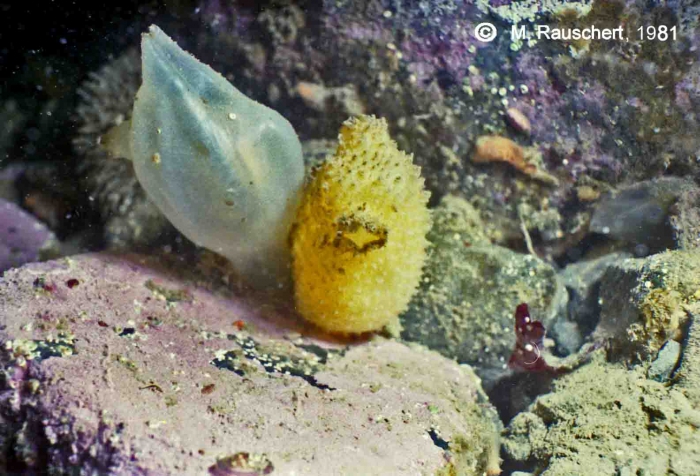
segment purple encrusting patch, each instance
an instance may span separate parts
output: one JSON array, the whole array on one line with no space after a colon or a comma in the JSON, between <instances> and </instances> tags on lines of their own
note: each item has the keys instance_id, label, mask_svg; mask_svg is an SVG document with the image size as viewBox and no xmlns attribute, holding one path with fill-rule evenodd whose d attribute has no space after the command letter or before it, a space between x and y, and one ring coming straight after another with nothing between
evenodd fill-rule
<instances>
[{"instance_id":1,"label":"purple encrusting patch","mask_svg":"<svg viewBox=\"0 0 700 476\"><path fill-rule=\"evenodd\" d=\"M20 266L26 263L36 261L39 257L40 251L54 240L54 235L46 226L31 215L13 203L0 199L0 273L8 269Z\"/></svg>"},{"instance_id":2,"label":"purple encrusting patch","mask_svg":"<svg viewBox=\"0 0 700 476\"><path fill-rule=\"evenodd\" d=\"M376 14L369 16L351 6L339 6L328 3L324 7L328 14L323 18L328 31L336 32L338 42L356 41L398 52L406 70L413 74L417 85L426 85L441 75L447 75L453 83L459 83L466 77L468 67L472 64L478 49L487 45L476 40L472 34L479 12L474 5L463 2L456 2L452 5L433 5L426 9L425 5L408 2L398 4L394 2L384 2L384 9L377 8Z\"/></svg>"}]
</instances>

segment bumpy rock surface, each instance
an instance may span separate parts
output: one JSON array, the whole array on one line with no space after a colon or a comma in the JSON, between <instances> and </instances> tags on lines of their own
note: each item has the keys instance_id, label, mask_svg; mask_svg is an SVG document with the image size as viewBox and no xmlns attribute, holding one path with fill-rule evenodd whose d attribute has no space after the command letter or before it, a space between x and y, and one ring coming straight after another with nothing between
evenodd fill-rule
<instances>
[{"instance_id":1,"label":"bumpy rock surface","mask_svg":"<svg viewBox=\"0 0 700 476\"><path fill-rule=\"evenodd\" d=\"M470 370L423 348L380 339L351 346L301 336L305 325L272 305L199 286L163 266L164 258L85 255L8 271L0 282L0 331L2 375L0 382L0 472L143 475L179 474L242 474L246 465L258 468L254 474L297 475L336 474L480 474L498 467L497 434L491 417L485 413L478 380Z\"/></svg>"},{"instance_id":2,"label":"bumpy rock surface","mask_svg":"<svg viewBox=\"0 0 700 476\"><path fill-rule=\"evenodd\" d=\"M670 223L673 230L674 239L677 247L684 250L696 249L700 247L700 190L697 188L690 188L682 192L677 201L671 209Z\"/></svg>"},{"instance_id":3,"label":"bumpy rock surface","mask_svg":"<svg viewBox=\"0 0 700 476\"><path fill-rule=\"evenodd\" d=\"M509 426L504 447L508 455L517 461L535 463L536 473L545 476L560 476L578 474L615 475L630 474L693 476L700 465L700 433L696 430L700 424L700 409L693 405L682 389L667 386L645 378L643 367L630 371L623 367L597 361L556 382L554 392L538 398L528 411L517 415Z\"/></svg>"},{"instance_id":4,"label":"bumpy rock surface","mask_svg":"<svg viewBox=\"0 0 700 476\"><path fill-rule=\"evenodd\" d=\"M599 300L601 289L601 279L608 267L615 263L631 257L629 253L620 252L608 254L598 258L574 263L567 266L559 274L569 294L569 302L567 308L567 319L557 324L562 327L569 325L575 327L574 333L578 335L579 339L591 333L597 324L600 317L601 305ZM566 354L576 351L578 347L575 337L569 341L557 343Z\"/></svg>"},{"instance_id":5,"label":"bumpy rock surface","mask_svg":"<svg viewBox=\"0 0 700 476\"><path fill-rule=\"evenodd\" d=\"M644 259L626 259L609 266L601 281L601 320L594 334L597 338L612 339L615 352L618 356L626 360L633 360L639 355L644 356L656 353L668 339L673 339L680 342L683 338L683 329L687 320L687 312L697 305L700 295L700 251L671 251L654 255Z\"/></svg>"},{"instance_id":6,"label":"bumpy rock surface","mask_svg":"<svg viewBox=\"0 0 700 476\"><path fill-rule=\"evenodd\" d=\"M431 247L422 282L408 309L402 317L403 338L419 342L447 356L475 366L485 380L491 380L504 372L515 341L513 329L513 312L520 302L528 303L535 319L542 320L546 326L550 324L566 304L566 293L553 268L534 256L521 254L502 247L490 245L484 235L478 214L465 200L448 196L434 212L434 227L428 235Z\"/></svg>"}]
</instances>

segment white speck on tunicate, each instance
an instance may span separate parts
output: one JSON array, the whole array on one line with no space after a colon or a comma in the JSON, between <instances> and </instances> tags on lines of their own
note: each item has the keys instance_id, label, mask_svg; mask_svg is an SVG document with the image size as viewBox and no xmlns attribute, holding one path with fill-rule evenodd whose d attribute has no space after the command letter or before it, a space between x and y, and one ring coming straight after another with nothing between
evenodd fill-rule
<instances>
[{"instance_id":1,"label":"white speck on tunicate","mask_svg":"<svg viewBox=\"0 0 700 476\"><path fill-rule=\"evenodd\" d=\"M228 115L229 119L234 120L237 118L236 114L234 113L229 113Z\"/></svg>"},{"instance_id":2,"label":"white speck on tunicate","mask_svg":"<svg viewBox=\"0 0 700 476\"><path fill-rule=\"evenodd\" d=\"M603 227L601 231L602 231L603 234L609 234L610 232L610 228L606 226L604 227Z\"/></svg>"}]
</instances>

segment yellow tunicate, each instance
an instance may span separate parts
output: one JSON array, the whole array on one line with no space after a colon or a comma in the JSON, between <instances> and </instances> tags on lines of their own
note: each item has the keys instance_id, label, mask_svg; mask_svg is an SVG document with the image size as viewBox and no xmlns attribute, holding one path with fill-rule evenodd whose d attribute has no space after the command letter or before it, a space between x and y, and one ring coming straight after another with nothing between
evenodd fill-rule
<instances>
[{"instance_id":1,"label":"yellow tunicate","mask_svg":"<svg viewBox=\"0 0 700 476\"><path fill-rule=\"evenodd\" d=\"M338 333L360 333L379 329L391 322L405 309L419 282L425 257L426 235L430 227L430 216L427 206L429 192L425 191L419 167L413 164L411 156L399 150L389 135L386 121L372 116L364 116L346 121L340 132L338 150L315 173L305 190L292 235L293 273L297 309L303 317L328 331Z\"/></svg>"}]
</instances>

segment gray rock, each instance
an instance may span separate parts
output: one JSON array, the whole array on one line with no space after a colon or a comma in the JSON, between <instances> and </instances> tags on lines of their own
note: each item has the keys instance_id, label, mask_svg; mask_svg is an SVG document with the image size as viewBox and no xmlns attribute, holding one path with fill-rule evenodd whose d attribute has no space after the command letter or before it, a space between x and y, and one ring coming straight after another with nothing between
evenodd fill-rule
<instances>
[{"instance_id":1,"label":"gray rock","mask_svg":"<svg viewBox=\"0 0 700 476\"><path fill-rule=\"evenodd\" d=\"M571 321L579 324L585 334L593 330L599 318L600 310L599 298L600 290L600 281L606 270L612 264L631 257L629 253L619 252L604 255L598 258L570 264L560 272L560 276L569 293L569 300L567 318Z\"/></svg>"},{"instance_id":2,"label":"gray rock","mask_svg":"<svg viewBox=\"0 0 700 476\"><path fill-rule=\"evenodd\" d=\"M620 252L608 254L598 258L571 264L558 273L568 292L569 298L566 316L556 322L551 331L557 345L557 350L564 355L572 354L580 348L584 340L595 328L600 318L600 281L608 266L624 259L631 257L629 253Z\"/></svg>"},{"instance_id":3,"label":"gray rock","mask_svg":"<svg viewBox=\"0 0 700 476\"><path fill-rule=\"evenodd\" d=\"M557 319L551 329L551 335L555 340L557 345L557 349L559 353L566 356L574 353L580 349L584 341L584 337L578 324L564 319Z\"/></svg>"},{"instance_id":4,"label":"gray rock","mask_svg":"<svg viewBox=\"0 0 700 476\"><path fill-rule=\"evenodd\" d=\"M665 342L671 339L682 341L684 324L687 320L687 309L698 304L700 284L700 250L682 251L678 250L658 254L642 259L628 259L617 262L608 267L601 281L601 319L594 333L595 340L611 340L613 354L624 360L634 360L655 355Z\"/></svg>"},{"instance_id":5,"label":"gray rock","mask_svg":"<svg viewBox=\"0 0 700 476\"><path fill-rule=\"evenodd\" d=\"M669 340L664 345L659 352L657 357L647 371L647 377L660 382L664 382L668 380L678 363L681 353L681 344L674 340Z\"/></svg>"},{"instance_id":6,"label":"gray rock","mask_svg":"<svg viewBox=\"0 0 700 476\"><path fill-rule=\"evenodd\" d=\"M490 245L478 232L484 229L479 226L478 215L464 200L450 198L435 209L433 230L427 235L431 243L431 250L420 287L402 318L403 338L421 343L449 357L474 366L484 380L487 387L507 371L506 365L515 341L513 314L517 305L522 302L528 303L534 318L549 326L563 310L567 299L565 290L552 266L533 256L521 254L499 246Z\"/></svg>"},{"instance_id":7,"label":"gray rock","mask_svg":"<svg viewBox=\"0 0 700 476\"><path fill-rule=\"evenodd\" d=\"M638 183L620 190L616 193L600 201L597 205L590 223L590 231L604 234L616 239L631 243L644 245L648 251L654 252L673 247L674 243L672 229L669 222L669 214L672 206L683 192L698 189L692 181L673 177L666 177Z\"/></svg>"},{"instance_id":8,"label":"gray rock","mask_svg":"<svg viewBox=\"0 0 700 476\"><path fill-rule=\"evenodd\" d=\"M675 242L678 248L687 250L700 248L700 190L696 187L683 191L676 202L671 209L670 223L672 228Z\"/></svg>"}]
</instances>

